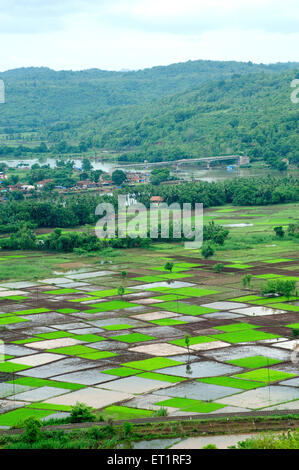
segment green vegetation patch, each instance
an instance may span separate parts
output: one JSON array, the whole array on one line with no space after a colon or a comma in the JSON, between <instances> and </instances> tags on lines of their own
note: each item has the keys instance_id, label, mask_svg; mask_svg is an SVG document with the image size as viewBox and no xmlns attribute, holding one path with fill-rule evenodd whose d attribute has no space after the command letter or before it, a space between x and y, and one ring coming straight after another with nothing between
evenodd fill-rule
<instances>
[{"instance_id":1,"label":"green vegetation patch","mask_svg":"<svg viewBox=\"0 0 299 470\"><path fill-rule=\"evenodd\" d=\"M155 296L152 298L160 300L164 302L169 301L175 301L177 300L186 298L186 296L179 295L173 294L168 294L160 296Z\"/></svg>"},{"instance_id":2,"label":"green vegetation patch","mask_svg":"<svg viewBox=\"0 0 299 470\"><path fill-rule=\"evenodd\" d=\"M206 378L196 379L200 382L217 385L228 387L236 388L238 389L249 390L264 386L264 385L259 382L256 382L248 380L243 380L238 378L230 377L222 376L224 377L216 377Z\"/></svg>"},{"instance_id":3,"label":"green vegetation patch","mask_svg":"<svg viewBox=\"0 0 299 470\"><path fill-rule=\"evenodd\" d=\"M74 339L76 339L78 340L87 342L92 343L106 340L107 338L93 334L79 334L81 335L71 334L73 335L69 335Z\"/></svg>"},{"instance_id":4,"label":"green vegetation patch","mask_svg":"<svg viewBox=\"0 0 299 470\"><path fill-rule=\"evenodd\" d=\"M262 368L264 369L260 369L234 375L234 377L240 378L243 379L253 380L265 383L275 382L285 380L296 376L296 374L294 374L288 373L266 368Z\"/></svg>"},{"instance_id":5,"label":"green vegetation patch","mask_svg":"<svg viewBox=\"0 0 299 470\"><path fill-rule=\"evenodd\" d=\"M111 369L103 371L101 372L109 375L113 375L122 377L126 377L134 375L138 374L136 373L138 372L134 369L133 369L126 367L118 367L120 368Z\"/></svg>"},{"instance_id":6,"label":"green vegetation patch","mask_svg":"<svg viewBox=\"0 0 299 470\"><path fill-rule=\"evenodd\" d=\"M67 314L78 313L79 311L80 310L69 308L62 308L64 309L55 310L59 313L63 314Z\"/></svg>"},{"instance_id":7,"label":"green vegetation patch","mask_svg":"<svg viewBox=\"0 0 299 470\"><path fill-rule=\"evenodd\" d=\"M100 327L102 328L109 331L120 330L124 330L128 329L135 328L135 326L128 324L115 324L117 325L112 325L104 326Z\"/></svg>"},{"instance_id":8,"label":"green vegetation patch","mask_svg":"<svg viewBox=\"0 0 299 470\"><path fill-rule=\"evenodd\" d=\"M250 301L255 300L263 299L263 297L255 295L246 295L248 296L243 296L231 299L229 299L227 300L238 302L249 302L250 304Z\"/></svg>"},{"instance_id":9,"label":"green vegetation patch","mask_svg":"<svg viewBox=\"0 0 299 470\"><path fill-rule=\"evenodd\" d=\"M281 363L282 361L275 359L270 358L263 356L251 356L253 357L248 357L227 361L225 362L227 362L234 365L251 369L255 369L268 366L275 364Z\"/></svg>"},{"instance_id":10,"label":"green vegetation patch","mask_svg":"<svg viewBox=\"0 0 299 470\"><path fill-rule=\"evenodd\" d=\"M219 334L217 335L212 335L212 337L216 339L221 341L225 341L230 343L234 343L249 342L270 339L275 339L280 337L280 336L248 328L244 330L235 332Z\"/></svg>"},{"instance_id":11,"label":"green vegetation patch","mask_svg":"<svg viewBox=\"0 0 299 470\"><path fill-rule=\"evenodd\" d=\"M73 346L68 346L54 349L50 349L46 351L48 352L57 353L57 354L74 355L79 355L98 352L98 350L90 348L90 347L82 345L75 345Z\"/></svg>"},{"instance_id":12,"label":"green vegetation patch","mask_svg":"<svg viewBox=\"0 0 299 470\"><path fill-rule=\"evenodd\" d=\"M285 262L294 261L293 259L285 258L277 258L279 259L274 259L266 260L262 261L265 263L272 264L281 263Z\"/></svg>"},{"instance_id":13,"label":"green vegetation patch","mask_svg":"<svg viewBox=\"0 0 299 470\"><path fill-rule=\"evenodd\" d=\"M244 269L253 268L253 266L252 265L238 264L237 263L235 264L226 265L223 267L227 268Z\"/></svg>"},{"instance_id":14,"label":"green vegetation patch","mask_svg":"<svg viewBox=\"0 0 299 470\"><path fill-rule=\"evenodd\" d=\"M51 291L47 291L43 292L44 294L57 295L62 295L76 293L81 293L81 291L76 289L66 288L62 288L64 289L56 289Z\"/></svg>"},{"instance_id":15,"label":"green vegetation patch","mask_svg":"<svg viewBox=\"0 0 299 470\"><path fill-rule=\"evenodd\" d=\"M24 364L19 364L8 362L0 362L0 371L2 372L6 372L11 373L16 372L30 368L31 368L31 366L23 365Z\"/></svg>"},{"instance_id":16,"label":"green vegetation patch","mask_svg":"<svg viewBox=\"0 0 299 470\"><path fill-rule=\"evenodd\" d=\"M45 386L54 387L72 390L78 390L86 387L85 386L85 385L76 384L64 382L62 382L46 379L42 379L31 377L22 377L13 381L9 381L6 383L14 383L20 385L28 386L32 387L36 387L36 388Z\"/></svg>"},{"instance_id":17,"label":"green vegetation patch","mask_svg":"<svg viewBox=\"0 0 299 470\"><path fill-rule=\"evenodd\" d=\"M217 294L219 291L204 289L193 287L180 287L175 289L169 288L169 293L173 292L172 293L181 295L189 297L198 297L207 296L215 294Z\"/></svg>"},{"instance_id":18,"label":"green vegetation patch","mask_svg":"<svg viewBox=\"0 0 299 470\"><path fill-rule=\"evenodd\" d=\"M1 316L0 321L0 325L4 325L17 323L24 322L28 321L28 320L21 318L17 316L10 316L3 318Z\"/></svg>"},{"instance_id":19,"label":"green vegetation patch","mask_svg":"<svg viewBox=\"0 0 299 470\"><path fill-rule=\"evenodd\" d=\"M120 295L118 293L118 289L114 288L116 289L107 289L99 291L96 291L90 292L91 297L102 298L108 297ZM129 289L125 289L124 292L124 294L128 294L132 292L133 291Z\"/></svg>"},{"instance_id":20,"label":"green vegetation patch","mask_svg":"<svg viewBox=\"0 0 299 470\"><path fill-rule=\"evenodd\" d=\"M131 333L133 334L114 336L113 336L108 339L113 339L113 340L125 342L130 343L136 343L154 340L157 339L157 338L140 333Z\"/></svg>"},{"instance_id":21,"label":"green vegetation patch","mask_svg":"<svg viewBox=\"0 0 299 470\"><path fill-rule=\"evenodd\" d=\"M194 276L190 274L176 273L166 273L160 276L165 279L181 279L189 277L193 277Z\"/></svg>"},{"instance_id":22,"label":"green vegetation patch","mask_svg":"<svg viewBox=\"0 0 299 470\"><path fill-rule=\"evenodd\" d=\"M15 344L23 344L36 342L40 341L40 338L30 338L26 339L13 341L10 343Z\"/></svg>"},{"instance_id":23,"label":"green vegetation patch","mask_svg":"<svg viewBox=\"0 0 299 470\"><path fill-rule=\"evenodd\" d=\"M116 356L118 356L118 354L110 352L111 351L100 351L92 350L96 352L93 352L80 354L76 355L81 358L93 360L98 360Z\"/></svg>"},{"instance_id":24,"label":"green vegetation patch","mask_svg":"<svg viewBox=\"0 0 299 470\"><path fill-rule=\"evenodd\" d=\"M56 331L58 332L54 332L38 334L36 336L40 338L47 339L57 339L66 337L70 337L72 335L69 333L61 331Z\"/></svg>"},{"instance_id":25,"label":"green vegetation patch","mask_svg":"<svg viewBox=\"0 0 299 470\"><path fill-rule=\"evenodd\" d=\"M51 404L42 402L35 402L37 403L33 403L27 406L27 408L31 409L48 410L57 411L61 411L68 412L72 410L72 407L68 405L55 404Z\"/></svg>"},{"instance_id":26,"label":"green vegetation patch","mask_svg":"<svg viewBox=\"0 0 299 470\"><path fill-rule=\"evenodd\" d=\"M107 419L108 418L118 420L134 419L151 417L153 415L154 411L150 410L146 410L135 408L131 408L123 406L118 406L114 405L106 408L102 411L103 417Z\"/></svg>"},{"instance_id":27,"label":"green vegetation patch","mask_svg":"<svg viewBox=\"0 0 299 470\"><path fill-rule=\"evenodd\" d=\"M191 345L204 343L213 342L216 340L207 336L197 336L195 337L189 337L189 344ZM179 339L175 340L169 341L172 345L173 344L180 346L187 347L185 341L185 339Z\"/></svg>"},{"instance_id":28,"label":"green vegetation patch","mask_svg":"<svg viewBox=\"0 0 299 470\"><path fill-rule=\"evenodd\" d=\"M193 315L193 316L216 312L218 310L210 308L206 307L202 307L197 305L190 305L185 303L172 301L173 302L166 302L159 304L159 308L169 311L188 315Z\"/></svg>"},{"instance_id":29,"label":"green vegetation patch","mask_svg":"<svg viewBox=\"0 0 299 470\"><path fill-rule=\"evenodd\" d=\"M124 301L118 300L113 300L115 301L102 302L104 303L89 305L94 308L90 310L88 310L89 315L91 313L99 313L107 311L111 311L116 310L128 308L138 307L139 305L132 303Z\"/></svg>"},{"instance_id":30,"label":"green vegetation patch","mask_svg":"<svg viewBox=\"0 0 299 470\"><path fill-rule=\"evenodd\" d=\"M182 382L182 381L186 380L185 378L174 376L170 376L165 374L161 374L153 372L144 372L146 373L138 374L138 377L140 377L148 379L155 380L172 383Z\"/></svg>"},{"instance_id":31,"label":"green vegetation patch","mask_svg":"<svg viewBox=\"0 0 299 470\"><path fill-rule=\"evenodd\" d=\"M130 362L122 364L122 365L126 367L130 367L142 370L151 371L156 369L160 369L164 368L183 364L183 362L181 362L170 359L163 357L156 357L152 358L143 360Z\"/></svg>"},{"instance_id":32,"label":"green vegetation patch","mask_svg":"<svg viewBox=\"0 0 299 470\"><path fill-rule=\"evenodd\" d=\"M30 417L33 417L37 419L41 419L53 413L52 411L48 410L37 410L26 407L27 408L22 408L5 413L0 415L0 426L13 426L20 422L24 421L25 420Z\"/></svg>"},{"instance_id":33,"label":"green vegetation patch","mask_svg":"<svg viewBox=\"0 0 299 470\"><path fill-rule=\"evenodd\" d=\"M280 309L290 311L299 312L299 306L290 304L282 303L276 303L271 305L271 308L278 309Z\"/></svg>"},{"instance_id":34,"label":"green vegetation patch","mask_svg":"<svg viewBox=\"0 0 299 470\"><path fill-rule=\"evenodd\" d=\"M183 324L186 324L187 322L179 320L174 320L176 319L167 318L169 319L163 319L150 321L150 323L156 324L160 326L171 326Z\"/></svg>"},{"instance_id":35,"label":"green vegetation patch","mask_svg":"<svg viewBox=\"0 0 299 470\"><path fill-rule=\"evenodd\" d=\"M17 315L28 315L35 314L44 313L52 311L52 310L45 308L38 308L34 309L30 309L16 312L19 314Z\"/></svg>"},{"instance_id":36,"label":"green vegetation patch","mask_svg":"<svg viewBox=\"0 0 299 470\"><path fill-rule=\"evenodd\" d=\"M188 406L185 408L183 408L183 411L188 412L207 413L209 413L226 407L226 405L215 403L208 402L198 401L198 403L190 406Z\"/></svg>"},{"instance_id":37,"label":"green vegetation patch","mask_svg":"<svg viewBox=\"0 0 299 470\"><path fill-rule=\"evenodd\" d=\"M161 282L163 281L163 277L161 276L153 276L147 275L149 276L143 276L135 278L133 278L133 280L143 282L150 282L148 283L155 282Z\"/></svg>"}]
</instances>

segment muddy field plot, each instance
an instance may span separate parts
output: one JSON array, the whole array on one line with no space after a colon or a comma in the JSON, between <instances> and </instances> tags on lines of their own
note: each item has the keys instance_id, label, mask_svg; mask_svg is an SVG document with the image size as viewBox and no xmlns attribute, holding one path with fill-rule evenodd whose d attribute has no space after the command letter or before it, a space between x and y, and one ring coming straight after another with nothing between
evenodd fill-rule
<instances>
[{"instance_id":1,"label":"muddy field plot","mask_svg":"<svg viewBox=\"0 0 299 470\"><path fill-rule=\"evenodd\" d=\"M243 288L240 281L245 272L260 280L280 278L299 280L295 268L299 261L293 256L282 255L262 262L241 263L235 260L223 262L225 269L223 273L215 275L212 270L214 261L184 256L168 256L175 263L172 272L165 271L162 261L137 259L131 269L128 264L126 276L121 276L121 266L111 262L97 268L79 263L61 263L70 270L33 281L7 281L0 284L0 425L5 428L14 425L30 415L44 420L68 416L73 405L80 401L98 410L100 415L122 419L152 416L162 408L167 410L169 416L224 412L237 414L259 409L296 409L299 398L299 368L293 354L297 343L292 335L294 329L299 328L299 297L263 298L255 288Z\"/></svg>"}]
</instances>

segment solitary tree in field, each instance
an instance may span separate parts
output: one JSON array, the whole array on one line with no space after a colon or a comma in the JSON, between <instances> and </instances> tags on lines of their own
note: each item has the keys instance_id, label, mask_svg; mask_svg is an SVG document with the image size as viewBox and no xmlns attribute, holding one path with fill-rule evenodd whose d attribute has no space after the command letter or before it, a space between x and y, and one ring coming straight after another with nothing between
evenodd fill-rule
<instances>
[{"instance_id":1,"label":"solitary tree in field","mask_svg":"<svg viewBox=\"0 0 299 470\"><path fill-rule=\"evenodd\" d=\"M214 254L214 250L210 244L204 244L201 250L202 256L206 259L213 256Z\"/></svg>"},{"instance_id":2,"label":"solitary tree in field","mask_svg":"<svg viewBox=\"0 0 299 470\"><path fill-rule=\"evenodd\" d=\"M252 278L252 275L251 274L247 274L243 276L242 280L242 284L244 288L249 287L250 287Z\"/></svg>"},{"instance_id":3,"label":"solitary tree in field","mask_svg":"<svg viewBox=\"0 0 299 470\"><path fill-rule=\"evenodd\" d=\"M171 262L167 262L164 267L164 269L170 272L171 273L173 269L174 265L175 264Z\"/></svg>"},{"instance_id":4,"label":"solitary tree in field","mask_svg":"<svg viewBox=\"0 0 299 470\"><path fill-rule=\"evenodd\" d=\"M125 290L123 286L119 286L118 291L118 295L122 297L125 291Z\"/></svg>"},{"instance_id":5,"label":"solitary tree in field","mask_svg":"<svg viewBox=\"0 0 299 470\"><path fill-rule=\"evenodd\" d=\"M284 231L282 226L276 226L278 227L274 227L274 231L277 237L282 238L284 237L285 233L285 231Z\"/></svg>"}]
</instances>

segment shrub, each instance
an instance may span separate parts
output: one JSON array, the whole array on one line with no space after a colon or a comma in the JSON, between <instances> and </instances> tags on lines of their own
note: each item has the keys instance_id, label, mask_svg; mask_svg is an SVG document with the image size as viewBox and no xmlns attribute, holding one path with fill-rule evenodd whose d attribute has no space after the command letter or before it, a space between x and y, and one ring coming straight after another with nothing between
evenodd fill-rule
<instances>
[{"instance_id":1,"label":"shrub","mask_svg":"<svg viewBox=\"0 0 299 470\"><path fill-rule=\"evenodd\" d=\"M78 423L95 421L96 420L96 416L92 413L92 407L87 406L83 403L77 402L76 405L72 406L71 411L70 418L70 422L73 423Z\"/></svg>"}]
</instances>

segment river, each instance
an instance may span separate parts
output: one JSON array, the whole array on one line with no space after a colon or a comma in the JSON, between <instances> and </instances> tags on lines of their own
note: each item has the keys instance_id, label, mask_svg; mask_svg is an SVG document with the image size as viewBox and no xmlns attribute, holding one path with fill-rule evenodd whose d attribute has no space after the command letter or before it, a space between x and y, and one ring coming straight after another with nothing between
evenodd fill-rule
<instances>
[{"instance_id":1,"label":"river","mask_svg":"<svg viewBox=\"0 0 299 470\"><path fill-rule=\"evenodd\" d=\"M200 165L193 164L191 165L187 164L180 167L178 171L171 164L171 173L181 179L193 180L199 180L211 182L216 181L220 181L237 177L259 177L267 175L282 176L290 172L280 172L280 171L268 168L257 168L253 167L249 168L239 168L235 166L229 171L226 166L224 167L211 167L210 169L204 168ZM57 158L46 158L42 160L37 158L35 159L14 159L0 160L0 163L5 163L10 167L15 167L21 164L32 166L35 162L41 165L49 164L51 168L54 168L56 163ZM108 173L116 168L121 169L134 170L134 164L131 165L105 161L94 160L90 159L94 169L99 169ZM75 167L81 168L82 164L82 159L74 158ZM137 171L150 173L151 167L147 168L137 167ZM299 171L293 171L290 173L299 175Z\"/></svg>"}]
</instances>

